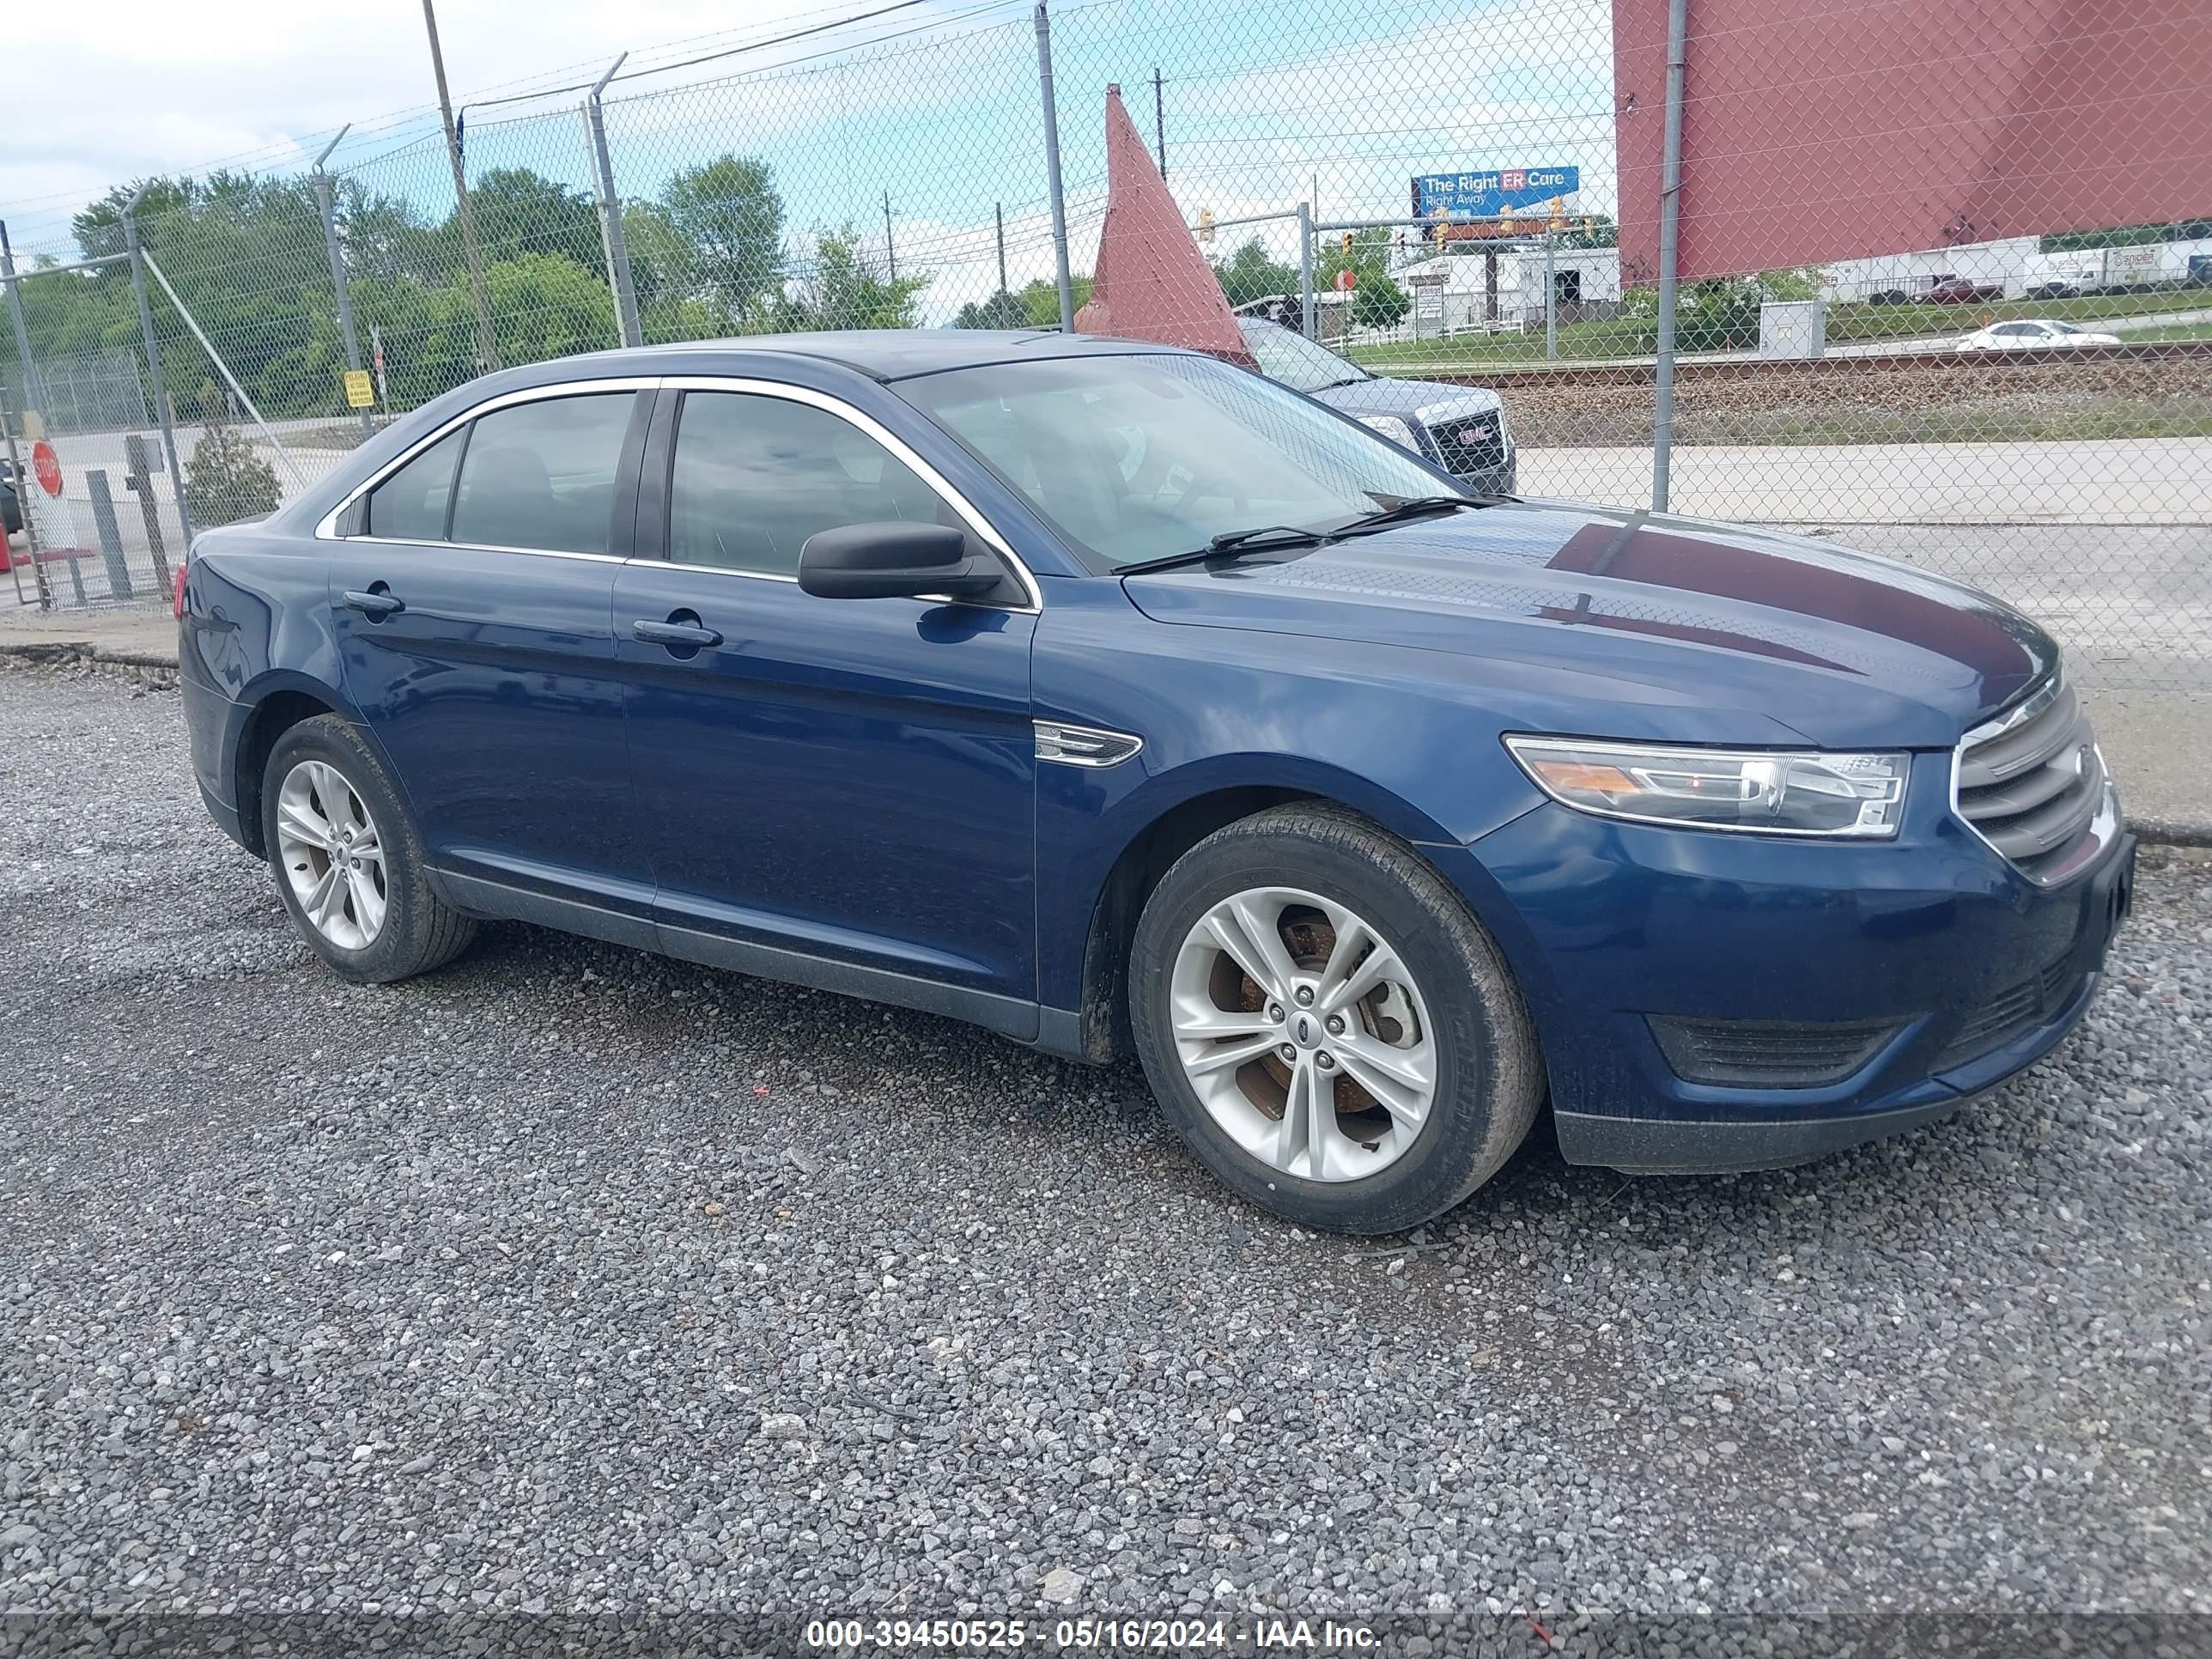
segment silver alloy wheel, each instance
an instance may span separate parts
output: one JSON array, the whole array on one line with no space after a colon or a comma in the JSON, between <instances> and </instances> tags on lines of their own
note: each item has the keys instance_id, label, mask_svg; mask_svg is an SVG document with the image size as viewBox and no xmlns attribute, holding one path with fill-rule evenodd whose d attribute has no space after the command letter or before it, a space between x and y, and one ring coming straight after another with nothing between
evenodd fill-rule
<instances>
[{"instance_id":1,"label":"silver alloy wheel","mask_svg":"<svg viewBox=\"0 0 2212 1659\"><path fill-rule=\"evenodd\" d=\"M293 894L313 927L333 945L346 950L363 950L376 939L387 914L388 884L380 834L363 802L336 767L320 760L299 761L285 775L277 799L276 824L280 862Z\"/></svg>"},{"instance_id":2,"label":"silver alloy wheel","mask_svg":"<svg viewBox=\"0 0 2212 1659\"><path fill-rule=\"evenodd\" d=\"M1420 1133L1434 1101L1437 1072L1434 1029L1422 993L1397 953L1373 926L1340 903L1299 889L1270 887L1243 890L1218 902L1196 922L1180 947L1170 983L1170 1018L1177 1053L1194 1091L1215 1123L1248 1153L1285 1174L1315 1181L1348 1182L1376 1174L1403 1155Z\"/></svg>"}]
</instances>

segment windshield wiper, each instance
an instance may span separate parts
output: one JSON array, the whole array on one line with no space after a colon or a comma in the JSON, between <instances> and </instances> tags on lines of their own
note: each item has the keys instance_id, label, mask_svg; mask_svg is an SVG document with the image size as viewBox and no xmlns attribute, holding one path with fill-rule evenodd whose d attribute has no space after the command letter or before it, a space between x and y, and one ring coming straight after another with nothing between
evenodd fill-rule
<instances>
[{"instance_id":1,"label":"windshield wiper","mask_svg":"<svg viewBox=\"0 0 2212 1659\"><path fill-rule=\"evenodd\" d=\"M1214 561L1224 556L1276 548L1313 547L1325 546L1334 540L1336 533L1285 525L1267 525L1216 534L1204 548L1118 566L1114 574L1123 576L1166 570Z\"/></svg>"},{"instance_id":2,"label":"windshield wiper","mask_svg":"<svg viewBox=\"0 0 2212 1659\"><path fill-rule=\"evenodd\" d=\"M1395 500L1389 505L1338 526L1330 533L1334 536L1357 534L1403 521L1442 512L1475 507L1491 504L1491 497L1429 495Z\"/></svg>"}]
</instances>

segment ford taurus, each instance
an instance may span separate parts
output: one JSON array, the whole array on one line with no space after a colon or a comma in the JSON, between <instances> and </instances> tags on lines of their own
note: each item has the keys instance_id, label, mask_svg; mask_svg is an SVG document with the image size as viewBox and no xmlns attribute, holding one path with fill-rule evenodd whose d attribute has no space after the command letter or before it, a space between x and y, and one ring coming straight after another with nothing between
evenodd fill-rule
<instances>
[{"instance_id":1,"label":"ford taurus","mask_svg":"<svg viewBox=\"0 0 2212 1659\"><path fill-rule=\"evenodd\" d=\"M1969 588L1820 543L1640 513L1470 496L1446 472L1347 416L1228 363L1163 348L1054 334L912 331L768 338L590 356L488 376L402 419L267 520L201 536L178 590L183 686L198 786L216 823L269 868L300 933L341 977L384 982L434 969L465 948L480 919L509 919L957 1018L1073 1060L1136 1054L1176 1130L1235 1191L1304 1223L1351 1231L1401 1229L1459 1203L1514 1152L1545 1104L1565 1158L1635 1170L1779 1165L1933 1120L2045 1054L2081 1016L2129 901L2133 843L2058 650L2035 623Z\"/></svg>"}]
</instances>

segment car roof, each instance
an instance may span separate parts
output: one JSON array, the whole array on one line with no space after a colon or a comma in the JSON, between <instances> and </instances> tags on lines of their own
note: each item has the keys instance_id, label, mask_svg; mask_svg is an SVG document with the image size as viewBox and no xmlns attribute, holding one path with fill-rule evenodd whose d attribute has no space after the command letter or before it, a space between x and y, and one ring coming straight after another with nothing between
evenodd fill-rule
<instances>
[{"instance_id":1,"label":"car roof","mask_svg":"<svg viewBox=\"0 0 2212 1659\"><path fill-rule=\"evenodd\" d=\"M1179 349L1152 343L1063 333L1054 329L984 330L927 328L841 331L759 335L682 343L588 355L596 365L641 373L700 372L708 359L757 358L763 356L809 359L836 365L886 382L963 368L1040 358L1163 354Z\"/></svg>"}]
</instances>

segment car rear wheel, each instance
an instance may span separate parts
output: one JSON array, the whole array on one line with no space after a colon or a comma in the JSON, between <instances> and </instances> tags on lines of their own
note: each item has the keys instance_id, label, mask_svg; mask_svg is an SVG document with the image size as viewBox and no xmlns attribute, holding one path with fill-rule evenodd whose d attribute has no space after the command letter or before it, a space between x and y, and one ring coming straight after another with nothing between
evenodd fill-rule
<instances>
[{"instance_id":1,"label":"car rear wheel","mask_svg":"<svg viewBox=\"0 0 2212 1659\"><path fill-rule=\"evenodd\" d=\"M1525 1137L1544 1092L1541 1066L1523 1004L1496 947L1443 878L1411 848L1355 815L1328 805L1289 805L1227 826L1183 855L1154 889L1138 926L1129 971L1131 1024L1146 1073L1170 1120L1208 1168L1253 1201L1305 1224L1352 1233L1407 1228L1455 1206L1495 1172Z\"/></svg>"},{"instance_id":2,"label":"car rear wheel","mask_svg":"<svg viewBox=\"0 0 2212 1659\"><path fill-rule=\"evenodd\" d=\"M351 726L332 714L305 720L286 730L275 744L264 769L262 798L264 841L287 909L302 935L338 975L357 982L386 983L430 970L455 957L473 939L477 923L445 905L428 884L419 839L392 782L373 752Z\"/></svg>"}]
</instances>

